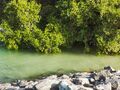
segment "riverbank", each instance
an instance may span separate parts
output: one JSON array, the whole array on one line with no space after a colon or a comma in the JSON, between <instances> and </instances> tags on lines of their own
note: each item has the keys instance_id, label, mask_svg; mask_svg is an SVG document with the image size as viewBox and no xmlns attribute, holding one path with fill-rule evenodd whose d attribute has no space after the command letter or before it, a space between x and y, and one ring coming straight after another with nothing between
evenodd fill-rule
<instances>
[{"instance_id":1,"label":"riverbank","mask_svg":"<svg viewBox=\"0 0 120 90\"><path fill-rule=\"evenodd\" d=\"M27 80L17 80L10 83L1 83L0 86L0 90L120 90L120 72L118 69L117 71L111 67L109 66L105 67L103 67L105 68L98 72L85 72L79 73L81 72L75 73L70 73L66 75L65 74L60 76L54 75L53 75L46 77L41 78L43 79Z\"/></svg>"}]
</instances>

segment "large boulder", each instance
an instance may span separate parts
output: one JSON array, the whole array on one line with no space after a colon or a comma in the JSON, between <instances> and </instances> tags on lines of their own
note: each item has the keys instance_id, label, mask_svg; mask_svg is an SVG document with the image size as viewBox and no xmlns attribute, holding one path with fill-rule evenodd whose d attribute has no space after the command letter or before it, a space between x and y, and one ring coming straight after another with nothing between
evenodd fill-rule
<instances>
[{"instance_id":1,"label":"large boulder","mask_svg":"<svg viewBox=\"0 0 120 90\"><path fill-rule=\"evenodd\" d=\"M59 78L58 80L56 75L52 75L54 76L51 76L45 79L41 80L39 80L38 84L35 85L35 89L38 90L52 90L55 86L59 84L60 80L59 82Z\"/></svg>"}]
</instances>

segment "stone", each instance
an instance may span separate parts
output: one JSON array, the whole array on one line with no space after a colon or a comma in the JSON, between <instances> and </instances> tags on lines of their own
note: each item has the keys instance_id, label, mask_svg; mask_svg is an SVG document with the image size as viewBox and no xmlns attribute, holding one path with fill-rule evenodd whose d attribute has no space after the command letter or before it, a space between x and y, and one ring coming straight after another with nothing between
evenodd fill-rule
<instances>
[{"instance_id":1,"label":"stone","mask_svg":"<svg viewBox=\"0 0 120 90\"><path fill-rule=\"evenodd\" d=\"M89 81L89 79L88 78L84 78L80 77L82 78L75 78L71 81L75 84L78 85L90 84Z\"/></svg>"},{"instance_id":2,"label":"stone","mask_svg":"<svg viewBox=\"0 0 120 90\"><path fill-rule=\"evenodd\" d=\"M108 70L112 73L116 72L116 70L109 66L104 67L104 70Z\"/></svg>"},{"instance_id":3,"label":"stone","mask_svg":"<svg viewBox=\"0 0 120 90\"><path fill-rule=\"evenodd\" d=\"M103 70L99 72L98 75L99 76L109 77L113 75L112 72L111 74L109 70Z\"/></svg>"},{"instance_id":4,"label":"stone","mask_svg":"<svg viewBox=\"0 0 120 90\"><path fill-rule=\"evenodd\" d=\"M11 84L9 83L5 83L7 84L0 84L0 90L19 90L20 89L19 86L11 86Z\"/></svg>"},{"instance_id":5,"label":"stone","mask_svg":"<svg viewBox=\"0 0 120 90\"><path fill-rule=\"evenodd\" d=\"M39 83L35 85L35 89L40 90L50 90L53 84L58 84L59 82L59 80L57 79L53 79L49 77L50 78L47 78L38 82Z\"/></svg>"},{"instance_id":6,"label":"stone","mask_svg":"<svg viewBox=\"0 0 120 90\"><path fill-rule=\"evenodd\" d=\"M90 85L91 84L95 84L95 79L93 78L89 78Z\"/></svg>"},{"instance_id":7,"label":"stone","mask_svg":"<svg viewBox=\"0 0 120 90\"><path fill-rule=\"evenodd\" d=\"M80 78L76 78L72 80L73 83L77 85L81 85L82 84L80 80L78 79Z\"/></svg>"},{"instance_id":8,"label":"stone","mask_svg":"<svg viewBox=\"0 0 120 90\"><path fill-rule=\"evenodd\" d=\"M21 80L16 80L10 83L12 84L10 85L14 86L18 86L20 84Z\"/></svg>"},{"instance_id":9,"label":"stone","mask_svg":"<svg viewBox=\"0 0 120 90\"><path fill-rule=\"evenodd\" d=\"M69 77L72 78L73 78L74 73L73 75L73 73L69 73Z\"/></svg>"},{"instance_id":10,"label":"stone","mask_svg":"<svg viewBox=\"0 0 120 90\"><path fill-rule=\"evenodd\" d=\"M70 79L69 76L65 75L63 75L62 74L61 79Z\"/></svg>"},{"instance_id":11,"label":"stone","mask_svg":"<svg viewBox=\"0 0 120 90\"><path fill-rule=\"evenodd\" d=\"M14 86L18 86L19 84L15 82L12 82L11 85Z\"/></svg>"},{"instance_id":12,"label":"stone","mask_svg":"<svg viewBox=\"0 0 120 90\"><path fill-rule=\"evenodd\" d=\"M25 88L21 88L18 90L27 90ZM34 90L35 90L35 89L34 88Z\"/></svg>"},{"instance_id":13,"label":"stone","mask_svg":"<svg viewBox=\"0 0 120 90\"><path fill-rule=\"evenodd\" d=\"M96 72L93 72L91 73L89 78L91 78L95 80L98 80L99 78L99 77Z\"/></svg>"},{"instance_id":14,"label":"stone","mask_svg":"<svg viewBox=\"0 0 120 90\"><path fill-rule=\"evenodd\" d=\"M59 90L59 85L57 84L52 84L50 90Z\"/></svg>"},{"instance_id":15,"label":"stone","mask_svg":"<svg viewBox=\"0 0 120 90\"><path fill-rule=\"evenodd\" d=\"M98 84L100 85L95 86L95 90L104 90L104 88L103 84Z\"/></svg>"},{"instance_id":16,"label":"stone","mask_svg":"<svg viewBox=\"0 0 120 90\"><path fill-rule=\"evenodd\" d=\"M29 83L25 80L21 80L19 84L20 89L21 88L25 88L28 84Z\"/></svg>"},{"instance_id":17,"label":"stone","mask_svg":"<svg viewBox=\"0 0 120 90\"><path fill-rule=\"evenodd\" d=\"M6 89L7 90L19 90L21 89L17 86L13 87L15 86L12 86Z\"/></svg>"},{"instance_id":18,"label":"stone","mask_svg":"<svg viewBox=\"0 0 120 90\"><path fill-rule=\"evenodd\" d=\"M86 78L90 77L91 73L85 72L81 73L80 72L80 77L88 77Z\"/></svg>"},{"instance_id":19,"label":"stone","mask_svg":"<svg viewBox=\"0 0 120 90\"><path fill-rule=\"evenodd\" d=\"M113 75L120 76L120 70L116 71L117 72Z\"/></svg>"},{"instance_id":20,"label":"stone","mask_svg":"<svg viewBox=\"0 0 120 90\"><path fill-rule=\"evenodd\" d=\"M37 84L39 83L37 81L33 82L34 81L29 81L27 86L25 86L26 89L30 89L31 87L31 89Z\"/></svg>"},{"instance_id":21,"label":"stone","mask_svg":"<svg viewBox=\"0 0 120 90\"><path fill-rule=\"evenodd\" d=\"M117 89L119 84L118 85L118 81L112 80L111 82L111 86L113 90L115 89L116 90Z\"/></svg>"},{"instance_id":22,"label":"stone","mask_svg":"<svg viewBox=\"0 0 120 90\"><path fill-rule=\"evenodd\" d=\"M93 88L93 84L85 84L82 86L87 87Z\"/></svg>"},{"instance_id":23,"label":"stone","mask_svg":"<svg viewBox=\"0 0 120 90\"><path fill-rule=\"evenodd\" d=\"M100 75L99 78L99 80L97 81L101 82L105 82L106 81L106 77L102 75Z\"/></svg>"},{"instance_id":24,"label":"stone","mask_svg":"<svg viewBox=\"0 0 120 90\"><path fill-rule=\"evenodd\" d=\"M46 78L48 79L57 79L57 75L53 75L48 77Z\"/></svg>"},{"instance_id":25,"label":"stone","mask_svg":"<svg viewBox=\"0 0 120 90\"><path fill-rule=\"evenodd\" d=\"M90 84L89 79L87 78L79 78L79 83L83 84L82 85L86 84Z\"/></svg>"},{"instance_id":26,"label":"stone","mask_svg":"<svg viewBox=\"0 0 120 90\"><path fill-rule=\"evenodd\" d=\"M59 90L78 90L77 86L73 85L75 84L69 83L66 81L60 81L58 88L59 86Z\"/></svg>"},{"instance_id":27,"label":"stone","mask_svg":"<svg viewBox=\"0 0 120 90\"><path fill-rule=\"evenodd\" d=\"M104 90L112 90L111 85L111 83L108 83L104 85Z\"/></svg>"},{"instance_id":28,"label":"stone","mask_svg":"<svg viewBox=\"0 0 120 90\"><path fill-rule=\"evenodd\" d=\"M71 90L71 88L70 88L68 83L64 81L61 81L59 84L59 90Z\"/></svg>"},{"instance_id":29,"label":"stone","mask_svg":"<svg viewBox=\"0 0 120 90\"><path fill-rule=\"evenodd\" d=\"M28 89L26 90L30 89L30 90L34 88L34 86L30 84L30 85L25 86L25 89Z\"/></svg>"},{"instance_id":30,"label":"stone","mask_svg":"<svg viewBox=\"0 0 120 90\"><path fill-rule=\"evenodd\" d=\"M93 88L83 87L85 86L79 86L79 88L75 90L93 90Z\"/></svg>"},{"instance_id":31,"label":"stone","mask_svg":"<svg viewBox=\"0 0 120 90\"><path fill-rule=\"evenodd\" d=\"M111 83L106 83L108 84L100 84L96 86L95 85L95 90L112 90L111 87Z\"/></svg>"},{"instance_id":32,"label":"stone","mask_svg":"<svg viewBox=\"0 0 120 90\"><path fill-rule=\"evenodd\" d=\"M0 84L0 90L5 90L11 87L11 84L10 83L6 83L4 84Z\"/></svg>"},{"instance_id":33,"label":"stone","mask_svg":"<svg viewBox=\"0 0 120 90\"><path fill-rule=\"evenodd\" d=\"M77 73L73 74L72 78L79 78L81 75L81 73Z\"/></svg>"}]
</instances>

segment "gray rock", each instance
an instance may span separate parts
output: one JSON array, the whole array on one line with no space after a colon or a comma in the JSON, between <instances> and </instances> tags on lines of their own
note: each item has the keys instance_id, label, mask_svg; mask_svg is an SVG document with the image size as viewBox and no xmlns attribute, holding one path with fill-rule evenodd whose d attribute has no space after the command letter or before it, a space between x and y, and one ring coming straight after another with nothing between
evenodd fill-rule
<instances>
[{"instance_id":1,"label":"gray rock","mask_svg":"<svg viewBox=\"0 0 120 90\"><path fill-rule=\"evenodd\" d=\"M79 78L79 83L83 84L82 85L86 84L90 84L89 79L87 78Z\"/></svg>"},{"instance_id":2,"label":"gray rock","mask_svg":"<svg viewBox=\"0 0 120 90\"><path fill-rule=\"evenodd\" d=\"M104 85L104 90L112 90L111 85L111 83L108 83Z\"/></svg>"},{"instance_id":3,"label":"gray rock","mask_svg":"<svg viewBox=\"0 0 120 90\"><path fill-rule=\"evenodd\" d=\"M70 79L69 76L65 75L63 75L62 74L61 79Z\"/></svg>"},{"instance_id":4,"label":"gray rock","mask_svg":"<svg viewBox=\"0 0 120 90\"><path fill-rule=\"evenodd\" d=\"M58 84L60 81L57 79L53 79L50 77L43 80L41 80L38 82L39 83L35 85L36 90L50 90L52 88L53 84Z\"/></svg>"},{"instance_id":5,"label":"gray rock","mask_svg":"<svg viewBox=\"0 0 120 90\"><path fill-rule=\"evenodd\" d=\"M114 80L111 81L111 86L113 90L115 89L116 90L117 89L119 84L118 81Z\"/></svg>"},{"instance_id":6,"label":"gray rock","mask_svg":"<svg viewBox=\"0 0 120 90\"><path fill-rule=\"evenodd\" d=\"M108 84L100 84L96 86L95 85L95 90L112 90L111 87L111 83L106 83Z\"/></svg>"},{"instance_id":7,"label":"gray rock","mask_svg":"<svg viewBox=\"0 0 120 90\"><path fill-rule=\"evenodd\" d=\"M83 83L78 79L80 78L76 78L71 81L76 85L81 85Z\"/></svg>"},{"instance_id":8,"label":"gray rock","mask_svg":"<svg viewBox=\"0 0 120 90\"><path fill-rule=\"evenodd\" d=\"M25 88L28 84L28 81L24 80L21 80L19 84L20 89L21 88Z\"/></svg>"},{"instance_id":9,"label":"gray rock","mask_svg":"<svg viewBox=\"0 0 120 90\"><path fill-rule=\"evenodd\" d=\"M103 70L99 72L98 75L99 76L110 77L114 74L110 73L110 71L108 70Z\"/></svg>"},{"instance_id":10,"label":"gray rock","mask_svg":"<svg viewBox=\"0 0 120 90\"><path fill-rule=\"evenodd\" d=\"M30 90L35 88L34 87L33 85L28 85L24 87L26 88L25 89L29 90L30 88Z\"/></svg>"},{"instance_id":11,"label":"gray rock","mask_svg":"<svg viewBox=\"0 0 120 90\"><path fill-rule=\"evenodd\" d=\"M66 82L64 81L61 81L59 85L59 90L73 90L68 86L70 85Z\"/></svg>"},{"instance_id":12,"label":"gray rock","mask_svg":"<svg viewBox=\"0 0 120 90\"><path fill-rule=\"evenodd\" d=\"M79 88L75 90L93 90L93 88L83 87L85 86L79 86Z\"/></svg>"},{"instance_id":13,"label":"gray rock","mask_svg":"<svg viewBox=\"0 0 120 90\"><path fill-rule=\"evenodd\" d=\"M79 78L81 75L81 73L77 73L73 74L72 78Z\"/></svg>"},{"instance_id":14,"label":"gray rock","mask_svg":"<svg viewBox=\"0 0 120 90\"><path fill-rule=\"evenodd\" d=\"M89 78L90 85L91 84L95 84L95 79L93 78Z\"/></svg>"},{"instance_id":15,"label":"gray rock","mask_svg":"<svg viewBox=\"0 0 120 90\"><path fill-rule=\"evenodd\" d=\"M64 81L62 81L60 82L58 88L59 86L59 90L78 90L77 86L76 86L70 82Z\"/></svg>"},{"instance_id":16,"label":"gray rock","mask_svg":"<svg viewBox=\"0 0 120 90\"><path fill-rule=\"evenodd\" d=\"M0 90L5 90L11 87L11 84L10 83L6 83L4 84L0 84Z\"/></svg>"},{"instance_id":17,"label":"gray rock","mask_svg":"<svg viewBox=\"0 0 120 90\"><path fill-rule=\"evenodd\" d=\"M57 75L53 75L48 77L46 78L48 79L57 79Z\"/></svg>"},{"instance_id":18,"label":"gray rock","mask_svg":"<svg viewBox=\"0 0 120 90\"><path fill-rule=\"evenodd\" d=\"M106 66L105 68L104 66L104 70L107 70L111 72L112 73L116 72L117 71L110 66Z\"/></svg>"},{"instance_id":19,"label":"gray rock","mask_svg":"<svg viewBox=\"0 0 120 90\"><path fill-rule=\"evenodd\" d=\"M103 84L102 84L95 86L95 90L104 90L104 88Z\"/></svg>"},{"instance_id":20,"label":"gray rock","mask_svg":"<svg viewBox=\"0 0 120 90\"><path fill-rule=\"evenodd\" d=\"M117 71L115 71L117 72L113 74L116 76L120 76L120 70L119 70Z\"/></svg>"},{"instance_id":21,"label":"gray rock","mask_svg":"<svg viewBox=\"0 0 120 90\"><path fill-rule=\"evenodd\" d=\"M93 88L94 85L92 84L85 84L82 86L87 87Z\"/></svg>"},{"instance_id":22,"label":"gray rock","mask_svg":"<svg viewBox=\"0 0 120 90\"><path fill-rule=\"evenodd\" d=\"M7 90L20 90L20 89L17 85L16 87L12 86L6 89Z\"/></svg>"},{"instance_id":23,"label":"gray rock","mask_svg":"<svg viewBox=\"0 0 120 90\"><path fill-rule=\"evenodd\" d=\"M19 86L19 85L21 81L22 80L16 80L10 83L12 84L10 85L15 86Z\"/></svg>"},{"instance_id":24,"label":"gray rock","mask_svg":"<svg viewBox=\"0 0 120 90\"><path fill-rule=\"evenodd\" d=\"M57 84L52 84L50 90L59 90L59 85Z\"/></svg>"},{"instance_id":25,"label":"gray rock","mask_svg":"<svg viewBox=\"0 0 120 90\"><path fill-rule=\"evenodd\" d=\"M98 81L102 83L104 83L106 81L106 77L102 75L100 75Z\"/></svg>"}]
</instances>

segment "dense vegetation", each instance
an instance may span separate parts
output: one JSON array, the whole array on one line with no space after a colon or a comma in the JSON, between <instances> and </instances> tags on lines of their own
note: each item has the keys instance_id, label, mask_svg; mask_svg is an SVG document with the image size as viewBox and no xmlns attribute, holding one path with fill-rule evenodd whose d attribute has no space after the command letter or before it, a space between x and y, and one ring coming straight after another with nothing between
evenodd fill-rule
<instances>
[{"instance_id":1,"label":"dense vegetation","mask_svg":"<svg viewBox=\"0 0 120 90\"><path fill-rule=\"evenodd\" d=\"M0 27L3 29L0 29L0 42L4 44L4 46L8 48L9 49L31 49L44 53L55 53L60 52L62 48L66 48L70 47L79 46L79 48L84 48L85 52L89 52L93 49L97 49L95 50L99 53L110 54L120 54L120 0L35 0L8 0L10 1L5 0L8 2L0 2Z\"/></svg>"}]
</instances>

